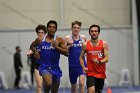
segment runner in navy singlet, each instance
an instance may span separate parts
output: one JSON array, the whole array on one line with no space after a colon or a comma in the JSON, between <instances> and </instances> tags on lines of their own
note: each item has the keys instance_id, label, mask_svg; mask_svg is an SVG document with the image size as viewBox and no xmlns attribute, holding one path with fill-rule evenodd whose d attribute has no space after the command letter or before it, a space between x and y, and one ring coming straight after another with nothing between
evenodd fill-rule
<instances>
[{"instance_id":1,"label":"runner in navy singlet","mask_svg":"<svg viewBox=\"0 0 140 93\"><path fill-rule=\"evenodd\" d=\"M76 88L78 76L79 78L79 93L84 93L85 79L85 74L84 74L81 66L79 60L80 53L82 48L82 44L86 41L86 37L83 35L79 35L80 29L81 29L81 25L82 23L78 21L74 21L73 23L72 21L72 28L71 26L72 31L72 35L68 35L65 37L66 45L68 46L69 50L69 54L68 58L69 64L69 75L71 86L71 93L77 93L77 88ZM84 61L86 67L86 63L84 59Z\"/></svg>"},{"instance_id":2,"label":"runner in navy singlet","mask_svg":"<svg viewBox=\"0 0 140 93\"><path fill-rule=\"evenodd\" d=\"M36 89L36 93L42 93L42 87L43 83L42 85L43 81L42 76L40 76L39 71L38 69L41 63L41 60L40 59L36 59L34 56L33 52L30 50L29 51L27 54L27 56L30 56L28 57L32 56L32 57L35 61L36 62L31 64L35 64L34 67L34 75L36 82L37 86ZM45 35L47 31L46 32L46 28L45 25L40 25L42 24L38 25L35 29L36 33L38 37L38 38L42 39L43 42L45 39ZM40 44L35 47L38 52L40 52L41 48L40 50ZM45 93L45 90L44 91Z\"/></svg>"},{"instance_id":3,"label":"runner in navy singlet","mask_svg":"<svg viewBox=\"0 0 140 93\"><path fill-rule=\"evenodd\" d=\"M51 89L51 93L57 93L58 91L58 90L60 83L60 77L62 76L62 72L59 66L60 53L61 54L62 54L66 56L68 56L68 50L66 46L65 47L65 42L62 38L55 35L55 33L57 30L57 22L52 20L50 20L47 24L47 28L48 34L46 36L45 41L43 41L43 42L38 39L36 39L36 43L40 43L40 45L41 51L39 53L33 48L34 46L35 45L31 46L32 49L35 53L36 58L41 60L42 61L40 66L39 67L39 71L43 78L45 82L46 88L46 93L50 93L49 92Z\"/></svg>"}]
</instances>

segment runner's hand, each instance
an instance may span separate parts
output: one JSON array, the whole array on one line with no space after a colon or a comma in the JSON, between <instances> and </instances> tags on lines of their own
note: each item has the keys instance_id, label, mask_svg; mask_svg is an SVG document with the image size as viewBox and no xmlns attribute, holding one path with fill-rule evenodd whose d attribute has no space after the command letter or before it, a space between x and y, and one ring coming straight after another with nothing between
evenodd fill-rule
<instances>
[{"instance_id":1,"label":"runner's hand","mask_svg":"<svg viewBox=\"0 0 140 93\"><path fill-rule=\"evenodd\" d=\"M36 52L35 51L34 56L36 59L40 59L40 55L39 52Z\"/></svg>"},{"instance_id":2,"label":"runner's hand","mask_svg":"<svg viewBox=\"0 0 140 93\"><path fill-rule=\"evenodd\" d=\"M86 68L83 68L83 72L86 73L88 72L88 68L84 67Z\"/></svg>"}]
</instances>

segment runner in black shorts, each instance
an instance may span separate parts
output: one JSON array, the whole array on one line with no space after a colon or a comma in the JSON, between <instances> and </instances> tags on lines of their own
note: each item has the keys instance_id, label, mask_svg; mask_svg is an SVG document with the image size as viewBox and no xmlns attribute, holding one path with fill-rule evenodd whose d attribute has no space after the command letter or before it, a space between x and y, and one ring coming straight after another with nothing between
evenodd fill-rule
<instances>
[{"instance_id":1,"label":"runner in black shorts","mask_svg":"<svg viewBox=\"0 0 140 93\"><path fill-rule=\"evenodd\" d=\"M84 43L82 47L82 50L80 56L80 62L84 72L86 73L87 77L87 93L102 93L102 90L104 85L104 81L106 78L106 64L108 61L108 43L105 41L98 38L98 37L100 33L100 27L97 25L94 24L90 26L89 30L89 34L91 37L91 39ZM85 54L86 52L87 63L87 67L84 66L83 58Z\"/></svg>"}]
</instances>

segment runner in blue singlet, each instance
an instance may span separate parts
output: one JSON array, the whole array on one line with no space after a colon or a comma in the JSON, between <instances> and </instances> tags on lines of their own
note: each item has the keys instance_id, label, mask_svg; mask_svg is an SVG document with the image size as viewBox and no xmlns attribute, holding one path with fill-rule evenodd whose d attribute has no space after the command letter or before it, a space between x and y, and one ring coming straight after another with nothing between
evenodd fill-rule
<instances>
[{"instance_id":1,"label":"runner in blue singlet","mask_svg":"<svg viewBox=\"0 0 140 93\"><path fill-rule=\"evenodd\" d=\"M40 76L38 68L40 66L41 62L41 60L39 59L35 59L35 58L32 51L30 50L27 54L27 56L30 56L28 57L32 56L32 57L35 61L36 62L32 64L35 64L33 70L34 68L34 75L36 82L37 86L36 89L36 93L42 93L42 87L43 83L42 85L43 81L42 76ZM45 25L40 25L42 24L38 25L35 29L36 33L38 37L38 38L42 39L43 42L45 39L45 35L47 31L46 32L46 28ZM40 45L38 45L35 47L36 51L40 52L41 48L40 50ZM45 93L45 88L44 91Z\"/></svg>"},{"instance_id":2,"label":"runner in blue singlet","mask_svg":"<svg viewBox=\"0 0 140 93\"><path fill-rule=\"evenodd\" d=\"M51 93L57 93L58 91L58 90L60 83L60 77L62 76L62 72L59 66L60 53L61 54L62 54L66 56L68 56L68 50L66 45L65 47L65 42L61 37L55 36L55 32L57 31L57 25L56 21L50 20L47 24L47 28L48 34L46 36L45 41L41 42L36 39L37 40L36 43L40 42L40 44L41 50L39 54L36 50L33 49L35 53L36 58L41 60L42 61L40 66L39 67L39 71L43 78L45 82L46 88L46 93L50 93L49 92L51 89Z\"/></svg>"},{"instance_id":3,"label":"runner in blue singlet","mask_svg":"<svg viewBox=\"0 0 140 93\"><path fill-rule=\"evenodd\" d=\"M67 42L67 45L69 49L69 54L68 58L69 66L69 75L71 86L71 93L77 93L77 87L76 89L77 85L76 87L78 76L79 78L79 93L84 93L85 79L85 73L84 75L83 70L80 64L79 59L80 54L82 49L80 48L82 48L82 44L86 41L86 37L83 35L79 35L80 30L81 26L82 23L78 21L74 21L73 23L72 21L72 35L69 35L65 37L65 41ZM84 59L85 64L86 66L86 63Z\"/></svg>"}]
</instances>

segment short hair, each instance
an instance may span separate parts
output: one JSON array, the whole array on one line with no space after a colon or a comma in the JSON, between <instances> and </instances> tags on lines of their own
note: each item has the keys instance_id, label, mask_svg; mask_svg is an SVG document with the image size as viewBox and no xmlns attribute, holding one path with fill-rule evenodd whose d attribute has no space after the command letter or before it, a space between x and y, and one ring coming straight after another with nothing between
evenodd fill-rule
<instances>
[{"instance_id":1,"label":"short hair","mask_svg":"<svg viewBox=\"0 0 140 93\"><path fill-rule=\"evenodd\" d=\"M35 30L37 34L39 30L43 30L46 35L47 31L45 25L39 24L35 29Z\"/></svg>"},{"instance_id":2,"label":"short hair","mask_svg":"<svg viewBox=\"0 0 140 93\"><path fill-rule=\"evenodd\" d=\"M51 23L54 24L55 24L56 28L57 31L57 22L53 20L50 20L47 24L47 29Z\"/></svg>"},{"instance_id":3,"label":"short hair","mask_svg":"<svg viewBox=\"0 0 140 93\"><path fill-rule=\"evenodd\" d=\"M97 27L100 34L100 26L95 24L94 24L90 26L89 31L89 33L92 27Z\"/></svg>"},{"instance_id":4,"label":"short hair","mask_svg":"<svg viewBox=\"0 0 140 93\"><path fill-rule=\"evenodd\" d=\"M82 22L78 21L75 21L71 23L72 27L76 24L80 26L81 27L82 26Z\"/></svg>"},{"instance_id":5,"label":"short hair","mask_svg":"<svg viewBox=\"0 0 140 93\"><path fill-rule=\"evenodd\" d=\"M15 48L17 51L20 47L21 46L16 46Z\"/></svg>"}]
</instances>

